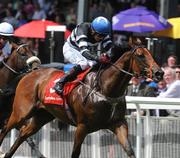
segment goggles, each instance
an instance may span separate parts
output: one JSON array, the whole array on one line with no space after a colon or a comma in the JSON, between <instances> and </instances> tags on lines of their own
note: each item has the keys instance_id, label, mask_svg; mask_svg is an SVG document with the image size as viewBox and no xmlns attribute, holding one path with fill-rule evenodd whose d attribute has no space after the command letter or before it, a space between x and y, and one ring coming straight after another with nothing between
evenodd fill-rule
<instances>
[{"instance_id":1,"label":"goggles","mask_svg":"<svg viewBox=\"0 0 180 158\"><path fill-rule=\"evenodd\" d=\"M93 35L98 37L99 38L105 38L107 36L104 34L97 33L92 27Z\"/></svg>"},{"instance_id":2,"label":"goggles","mask_svg":"<svg viewBox=\"0 0 180 158\"><path fill-rule=\"evenodd\" d=\"M95 35L100 38L105 38L106 35L97 33L96 31L94 34Z\"/></svg>"}]
</instances>

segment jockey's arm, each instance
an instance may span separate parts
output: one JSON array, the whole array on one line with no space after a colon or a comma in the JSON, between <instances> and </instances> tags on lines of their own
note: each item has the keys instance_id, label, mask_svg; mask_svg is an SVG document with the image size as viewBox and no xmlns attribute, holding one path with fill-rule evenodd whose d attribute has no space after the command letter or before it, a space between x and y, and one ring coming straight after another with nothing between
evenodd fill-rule
<instances>
[{"instance_id":1,"label":"jockey's arm","mask_svg":"<svg viewBox=\"0 0 180 158\"><path fill-rule=\"evenodd\" d=\"M77 26L76 33L77 37L76 35L76 40L78 44L80 51L81 54L86 58L90 60L93 60L98 61L98 57L96 55L92 54L88 48L88 25L86 24L81 24Z\"/></svg>"},{"instance_id":2,"label":"jockey's arm","mask_svg":"<svg viewBox=\"0 0 180 158\"><path fill-rule=\"evenodd\" d=\"M93 60L98 61L99 60L98 56L97 56L93 54L86 48L82 49L85 51L82 51L82 55L86 58L90 60Z\"/></svg>"},{"instance_id":3,"label":"jockey's arm","mask_svg":"<svg viewBox=\"0 0 180 158\"><path fill-rule=\"evenodd\" d=\"M106 54L110 57L114 56L113 55L111 51L113 44L111 39L109 35L107 36L106 36L102 42L102 47L104 52L105 51ZM104 53L103 51L102 53Z\"/></svg>"}]
</instances>

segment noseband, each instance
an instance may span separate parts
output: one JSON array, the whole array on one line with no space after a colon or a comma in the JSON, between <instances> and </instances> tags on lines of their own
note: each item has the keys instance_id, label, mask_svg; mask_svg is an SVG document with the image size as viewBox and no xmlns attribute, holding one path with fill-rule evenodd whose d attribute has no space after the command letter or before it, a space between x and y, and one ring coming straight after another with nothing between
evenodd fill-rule
<instances>
[{"instance_id":1,"label":"noseband","mask_svg":"<svg viewBox=\"0 0 180 158\"><path fill-rule=\"evenodd\" d=\"M3 59L2 64L12 72L15 74L21 74L24 73L20 71L18 72L12 68L7 64L6 63ZM19 48L16 48L16 53L19 54L17 55L23 58L25 57L22 57L22 56L19 52L19 50L23 47L25 47L29 45L27 44L22 44L17 47Z\"/></svg>"}]
</instances>

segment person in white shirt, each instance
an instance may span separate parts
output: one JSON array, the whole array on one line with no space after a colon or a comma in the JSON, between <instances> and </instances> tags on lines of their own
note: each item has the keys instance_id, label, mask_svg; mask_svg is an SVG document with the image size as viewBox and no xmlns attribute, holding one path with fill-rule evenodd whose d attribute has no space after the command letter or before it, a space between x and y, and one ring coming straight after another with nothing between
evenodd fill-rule
<instances>
[{"instance_id":1,"label":"person in white shirt","mask_svg":"<svg viewBox=\"0 0 180 158\"><path fill-rule=\"evenodd\" d=\"M180 80L176 80L176 73L175 69L168 67L167 66L164 70L164 79L167 85L167 90L165 92L161 92L158 97L159 98L180 98ZM168 110L166 111L170 114L168 115L175 116L180 116L180 111L178 110Z\"/></svg>"}]
</instances>

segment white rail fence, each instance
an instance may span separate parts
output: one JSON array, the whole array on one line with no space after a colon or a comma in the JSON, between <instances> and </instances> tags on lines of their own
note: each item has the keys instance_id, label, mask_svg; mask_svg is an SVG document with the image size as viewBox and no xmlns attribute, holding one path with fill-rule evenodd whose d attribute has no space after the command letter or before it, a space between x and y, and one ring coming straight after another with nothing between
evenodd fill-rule
<instances>
[{"instance_id":1,"label":"white rail fence","mask_svg":"<svg viewBox=\"0 0 180 158\"><path fill-rule=\"evenodd\" d=\"M148 158L152 158L152 124L151 126L152 121L148 110L153 109L169 109L180 110L180 98L163 98L145 97L135 97L127 96L126 98L127 104L127 108L130 109L136 109L137 111L137 117L136 121L137 127L136 146L136 157L139 158L144 158L142 157ZM145 136L146 140L145 145L145 154L146 155L142 156L141 151L142 133L142 125L140 113L141 109L145 109L147 110L146 117L146 122Z\"/></svg>"},{"instance_id":2,"label":"white rail fence","mask_svg":"<svg viewBox=\"0 0 180 158\"><path fill-rule=\"evenodd\" d=\"M149 109L171 109L180 110L180 99L172 98L162 98L164 99L149 97L132 97L128 96L127 98L126 96L127 106L128 109L137 109L137 117L128 117L131 135L132 137L132 143L136 154L136 158L171 158L179 158L180 152L180 143L176 141L175 149L171 152L167 154L163 155L166 150L161 148L169 147L167 142L166 146L158 147L154 156L153 151L155 151L153 145L153 140L155 136L153 136L154 125L155 119L163 119L149 116ZM64 158L65 157L70 158L71 153L73 144L73 138L74 128L70 127L68 132L64 132L64 134L62 137L62 132L57 129L53 127L53 123L50 123L43 127L41 131L33 137L35 141L39 144L39 148L42 153L48 158L55 158L60 157ZM81 158L127 158L126 154L123 151L119 146L119 145L115 138L108 136L112 134L107 131L100 131L92 134L88 136L83 144L81 155ZM14 157L17 158L23 157L28 158L36 157L36 154L32 152L30 148L27 149L27 144L23 143L23 145L19 148ZM6 151L13 142L16 136L16 132L17 131L13 130L10 135L3 144L2 148ZM174 134L172 138L169 137L168 141L172 141L169 139L174 139L174 135L179 136L179 128L173 133L175 129L172 128L167 130ZM175 120L179 120L175 122L175 126L180 127L180 118L171 118L167 117L162 120L168 120L166 119ZM141 108L147 110L146 116L144 117L140 116L140 112ZM162 152L158 154L159 147ZM102 138L106 138L105 142ZM119 153L119 147L121 151ZM162 130L162 135L164 134ZM177 150L177 152L173 151Z\"/></svg>"}]
</instances>

